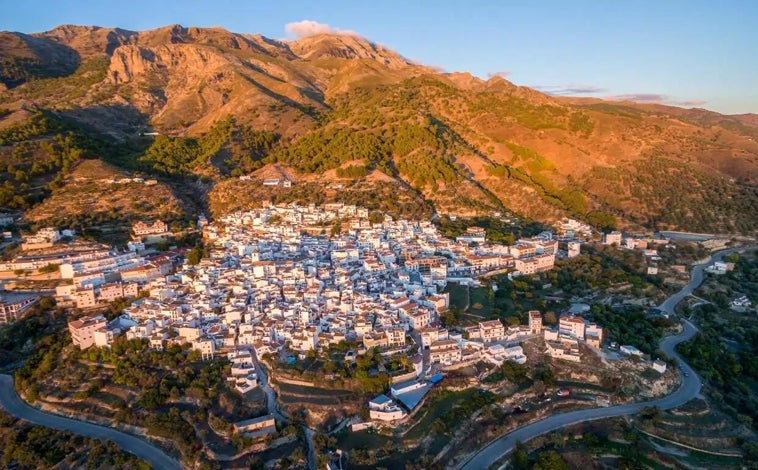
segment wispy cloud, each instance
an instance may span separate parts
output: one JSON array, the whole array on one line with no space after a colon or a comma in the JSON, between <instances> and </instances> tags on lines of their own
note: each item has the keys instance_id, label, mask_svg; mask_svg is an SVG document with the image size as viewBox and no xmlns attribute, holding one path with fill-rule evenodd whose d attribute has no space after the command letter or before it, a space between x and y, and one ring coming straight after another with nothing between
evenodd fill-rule
<instances>
[{"instance_id":1,"label":"wispy cloud","mask_svg":"<svg viewBox=\"0 0 758 470\"><path fill-rule=\"evenodd\" d=\"M611 101L631 101L639 103L652 104L659 104L683 107L698 107L708 103L703 100L682 100L664 94L654 93L630 93L626 94L599 96L603 99ZM592 85L576 84L570 84L568 85L538 85L530 87L549 95L560 96L595 95L606 94L610 91L605 88Z\"/></svg>"},{"instance_id":2,"label":"wispy cloud","mask_svg":"<svg viewBox=\"0 0 758 470\"><path fill-rule=\"evenodd\" d=\"M487 75L488 79L491 78L496 77L507 78L510 74L511 76L512 72L508 70L504 70L502 71L488 72Z\"/></svg>"},{"instance_id":3,"label":"wispy cloud","mask_svg":"<svg viewBox=\"0 0 758 470\"><path fill-rule=\"evenodd\" d=\"M549 95L566 96L588 94L595 94L607 92L607 89L591 85L537 85L531 87Z\"/></svg>"},{"instance_id":4,"label":"wispy cloud","mask_svg":"<svg viewBox=\"0 0 758 470\"><path fill-rule=\"evenodd\" d=\"M607 99L615 101L632 101L640 103L664 103L668 99L667 95L660 94L646 93L635 93L631 94L625 94L609 96Z\"/></svg>"},{"instance_id":5,"label":"wispy cloud","mask_svg":"<svg viewBox=\"0 0 758 470\"><path fill-rule=\"evenodd\" d=\"M348 35L355 36L359 34L354 31L338 29L327 24L309 20L302 20L302 21L287 23L285 26L285 30L288 36L296 38L302 38L322 34L327 34Z\"/></svg>"},{"instance_id":6,"label":"wispy cloud","mask_svg":"<svg viewBox=\"0 0 758 470\"><path fill-rule=\"evenodd\" d=\"M707 103L707 101L703 100L684 100L682 101L671 101L670 103L676 106L689 107L699 107Z\"/></svg>"},{"instance_id":7,"label":"wispy cloud","mask_svg":"<svg viewBox=\"0 0 758 470\"><path fill-rule=\"evenodd\" d=\"M618 101L631 101L640 103L655 104L663 104L684 107L696 107L701 106L707 103L707 101L701 100L678 100L669 96L664 94L646 93L634 93L632 94L625 94L606 97L607 100Z\"/></svg>"}]
</instances>

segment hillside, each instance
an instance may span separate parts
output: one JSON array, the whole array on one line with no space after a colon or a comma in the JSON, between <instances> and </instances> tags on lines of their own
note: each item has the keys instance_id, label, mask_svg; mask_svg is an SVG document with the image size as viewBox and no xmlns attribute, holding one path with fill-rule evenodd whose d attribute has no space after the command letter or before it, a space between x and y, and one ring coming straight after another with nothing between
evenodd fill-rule
<instances>
[{"instance_id":1,"label":"hillside","mask_svg":"<svg viewBox=\"0 0 758 470\"><path fill-rule=\"evenodd\" d=\"M0 205L30 211L29 220L40 221L60 205L48 202L72 183L71 168L81 158L100 159L122 170L159 178L173 193L159 213L178 218L205 209L214 215L266 201L347 200L406 215L427 216L433 212L472 215L512 210L522 216L547 221L568 215L588 220L598 226L756 234L758 219L758 121L754 115L728 116L700 109L548 96L498 77L485 81L464 73L442 73L408 61L397 53L358 36L318 35L289 42L214 28L172 26L141 32L99 27L65 26L40 34L0 33L0 101L0 177L3 183ZM267 171L285 172L296 183L290 188L264 188L261 183ZM29 129L43 116L55 125ZM158 132L158 137L138 137L141 132ZM49 150L52 141L68 151Z\"/></svg>"}]
</instances>

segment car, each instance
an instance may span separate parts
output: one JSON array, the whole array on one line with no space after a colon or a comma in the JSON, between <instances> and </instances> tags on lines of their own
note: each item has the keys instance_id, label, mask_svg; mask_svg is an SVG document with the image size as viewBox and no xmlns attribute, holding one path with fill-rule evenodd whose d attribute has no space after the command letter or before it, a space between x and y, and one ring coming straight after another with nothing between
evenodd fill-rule
<instances>
[{"instance_id":1,"label":"car","mask_svg":"<svg viewBox=\"0 0 758 470\"><path fill-rule=\"evenodd\" d=\"M686 372L684 372L684 376L687 377L690 375Z\"/></svg>"}]
</instances>

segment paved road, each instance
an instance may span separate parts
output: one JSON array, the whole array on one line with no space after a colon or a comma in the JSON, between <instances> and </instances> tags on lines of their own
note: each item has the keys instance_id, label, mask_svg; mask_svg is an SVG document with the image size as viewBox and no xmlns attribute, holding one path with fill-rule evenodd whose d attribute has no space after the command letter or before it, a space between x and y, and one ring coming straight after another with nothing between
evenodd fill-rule
<instances>
[{"instance_id":1,"label":"paved road","mask_svg":"<svg viewBox=\"0 0 758 470\"><path fill-rule=\"evenodd\" d=\"M259 383L267 398L267 407L268 413L274 416L275 420L285 424L289 421L279 410L276 398L276 392L269 384L266 370L257 359L257 352L253 349L253 358L255 365ZM313 439L315 431L304 425L303 426L307 447L307 466L309 470L316 470L316 462L315 449Z\"/></svg>"},{"instance_id":2,"label":"paved road","mask_svg":"<svg viewBox=\"0 0 758 470\"><path fill-rule=\"evenodd\" d=\"M257 357L257 353L253 347L252 354L258 380L260 386L266 395L267 411L279 422L286 424L288 420L279 410L276 398L276 392L268 383L267 371L260 362Z\"/></svg>"},{"instance_id":3,"label":"paved road","mask_svg":"<svg viewBox=\"0 0 758 470\"><path fill-rule=\"evenodd\" d=\"M316 470L316 460L314 440L315 432L314 430L303 425L306 440L307 448L307 466L308 470Z\"/></svg>"},{"instance_id":4,"label":"paved road","mask_svg":"<svg viewBox=\"0 0 758 470\"><path fill-rule=\"evenodd\" d=\"M656 406L662 409L671 409L682 405L697 396L700 392L702 384L696 373L675 351L676 345L693 337L698 329L688 321L683 320L683 329L679 334L665 337L660 343L661 350L670 358L676 358L687 376L683 376L679 388L671 394L659 399L609 407L580 410L553 415L515 430L491 442L461 466L462 470L482 470L513 450L517 442L525 442L543 434L568 426L588 421L633 414L645 407ZM758 249L758 245L724 250L714 254L707 263L693 266L690 282L682 290L668 298L658 308L670 314L674 312L675 306L701 284L704 278L703 271L707 266L731 253Z\"/></svg>"},{"instance_id":5,"label":"paved road","mask_svg":"<svg viewBox=\"0 0 758 470\"><path fill-rule=\"evenodd\" d=\"M12 375L0 374L0 406L7 412L17 418L22 419L33 424L66 431L83 436L101 439L110 440L123 449L143 459L156 469L182 469L177 461L153 445L142 439L114 429L43 412L28 405L19 397L14 388Z\"/></svg>"}]
</instances>

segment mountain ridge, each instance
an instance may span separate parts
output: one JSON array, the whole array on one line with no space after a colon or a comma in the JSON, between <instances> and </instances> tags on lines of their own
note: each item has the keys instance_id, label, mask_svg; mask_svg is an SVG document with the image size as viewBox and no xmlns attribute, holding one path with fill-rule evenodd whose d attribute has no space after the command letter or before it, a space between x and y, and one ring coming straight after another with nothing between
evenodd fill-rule
<instances>
[{"instance_id":1,"label":"mountain ridge","mask_svg":"<svg viewBox=\"0 0 758 470\"><path fill-rule=\"evenodd\" d=\"M436 212L465 215L486 214L511 209L526 217L547 221L566 216L617 221L619 227L657 229L672 228L755 233L757 222L747 215L758 208L758 117L754 115L722 115L711 111L662 105L551 96L497 76L484 80L464 72L443 73L408 60L392 50L355 35L316 35L287 42L223 29L175 25L139 32L120 29L64 25L42 34L0 33L0 44L17 44L0 52L0 80L7 88L0 96L0 130L12 129L29 119L30 109L47 110L86 134L129 148L117 164L171 178L206 177L210 182L208 197L234 197L236 202L209 200L210 207L240 206L240 192L223 189L241 185L235 178L275 164L286 167L302 181L318 186L313 176L330 175L320 188L330 195L329 185L368 184L367 175L380 174L383 182L416 194L408 200L424 200ZM153 141L130 142L147 129L165 135ZM6 158L6 169L31 168L31 164ZM51 54L59 58L57 70L40 66ZM0 146L7 154L20 152L21 141ZM6 171L2 178L22 187ZM76 53L78 62L61 47Z\"/></svg>"}]
</instances>

